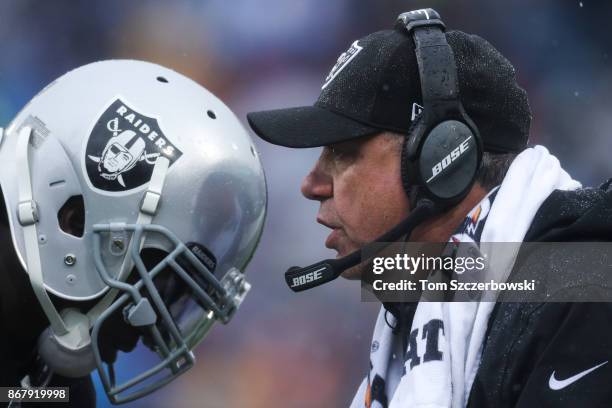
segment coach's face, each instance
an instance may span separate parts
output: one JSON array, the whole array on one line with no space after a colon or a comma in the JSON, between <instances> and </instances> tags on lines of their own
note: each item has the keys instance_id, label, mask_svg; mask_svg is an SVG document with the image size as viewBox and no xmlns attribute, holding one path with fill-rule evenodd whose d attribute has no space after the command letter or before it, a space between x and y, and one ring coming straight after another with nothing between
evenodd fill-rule
<instances>
[{"instance_id":1,"label":"coach's face","mask_svg":"<svg viewBox=\"0 0 612 408\"><path fill-rule=\"evenodd\" d=\"M317 221L332 230L325 243L326 247L337 250L337 257L345 256L381 235L406 217L409 211L409 203L402 186L400 171L401 143L400 136L387 133L381 133L376 135L336 144L325 147L310 173L304 178L301 188L302 193L306 198L320 202ZM360 268L352 268L342 273L345 278L359 278Z\"/></svg>"}]
</instances>

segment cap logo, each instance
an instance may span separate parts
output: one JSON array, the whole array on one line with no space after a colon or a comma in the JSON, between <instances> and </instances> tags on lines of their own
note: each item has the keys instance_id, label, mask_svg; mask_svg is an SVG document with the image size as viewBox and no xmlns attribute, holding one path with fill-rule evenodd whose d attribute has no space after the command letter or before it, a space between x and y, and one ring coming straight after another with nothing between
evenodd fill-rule
<instances>
[{"instance_id":1,"label":"cap logo","mask_svg":"<svg viewBox=\"0 0 612 408\"><path fill-rule=\"evenodd\" d=\"M427 9L420 9L416 10L410 11L406 14L417 15L425 15L426 19L429 20L430 18L429 14Z\"/></svg>"},{"instance_id":2,"label":"cap logo","mask_svg":"<svg viewBox=\"0 0 612 408\"><path fill-rule=\"evenodd\" d=\"M323 85L321 89L325 89L335 78L355 57L364 47L358 45L358 40L353 42L347 51L343 52L338 58L337 61L325 79L325 83Z\"/></svg>"},{"instance_id":3,"label":"cap logo","mask_svg":"<svg viewBox=\"0 0 612 408\"><path fill-rule=\"evenodd\" d=\"M117 192L136 188L146 183L150 180L155 162L160 155L169 159L171 165L182 155L181 151L169 141L160 128L155 118L145 116L129 107L118 98L102 114L95 123L87 142L85 164L87 175L94 187L103 190Z\"/></svg>"}]
</instances>

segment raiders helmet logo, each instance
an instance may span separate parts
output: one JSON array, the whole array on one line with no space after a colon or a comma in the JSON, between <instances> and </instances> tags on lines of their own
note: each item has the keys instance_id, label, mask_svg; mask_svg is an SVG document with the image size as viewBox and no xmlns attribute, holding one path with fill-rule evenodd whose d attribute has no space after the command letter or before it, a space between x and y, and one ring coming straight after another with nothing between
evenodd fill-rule
<instances>
[{"instance_id":1,"label":"raiders helmet logo","mask_svg":"<svg viewBox=\"0 0 612 408\"><path fill-rule=\"evenodd\" d=\"M152 174L154 164L159 156L164 156L169 160L171 165L182 155L181 151L169 141L160 128L156 119L145 116L136 111L117 98L100 117L94 126L87 142L85 164L88 177L94 187L107 191L124 191L136 188L148 182Z\"/></svg>"}]
</instances>

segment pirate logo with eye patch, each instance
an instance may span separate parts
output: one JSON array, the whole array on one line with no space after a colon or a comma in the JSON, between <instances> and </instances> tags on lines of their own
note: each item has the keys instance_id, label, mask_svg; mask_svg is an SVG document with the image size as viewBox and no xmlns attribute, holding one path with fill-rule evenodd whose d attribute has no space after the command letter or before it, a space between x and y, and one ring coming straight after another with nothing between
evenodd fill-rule
<instances>
[{"instance_id":1,"label":"pirate logo with eye patch","mask_svg":"<svg viewBox=\"0 0 612 408\"><path fill-rule=\"evenodd\" d=\"M146 183L150 180L154 165L159 156L167 157L171 165L182 155L181 151L171 142L161 130L156 119L142 115L117 98L100 117L92 129L86 148L86 169L88 177L94 187L108 191L124 191L136 188Z\"/></svg>"}]
</instances>

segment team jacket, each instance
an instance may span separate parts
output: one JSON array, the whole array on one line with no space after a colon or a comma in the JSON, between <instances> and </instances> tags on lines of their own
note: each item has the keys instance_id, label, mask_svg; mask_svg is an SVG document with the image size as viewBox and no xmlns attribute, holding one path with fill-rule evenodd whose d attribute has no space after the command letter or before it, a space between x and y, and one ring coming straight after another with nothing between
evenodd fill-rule
<instances>
[{"instance_id":1,"label":"team jacket","mask_svg":"<svg viewBox=\"0 0 612 408\"><path fill-rule=\"evenodd\" d=\"M612 407L612 303L500 303L495 306L489 320L480 365L471 389L467 408L493 407ZM612 179L597 188L585 188L573 191L554 191L540 207L524 240L530 242L612 241ZM547 262L544 268L537 268L547 275L532 278L552 279L572 285L581 282L589 271L583 270L571 257L554 259L540 257L539 262ZM406 327L410 327L416 308L414 304L388 304L384 306ZM525 260L519 256L509 280L521 280L521 261L533 262L537 255ZM612 299L612 293L608 293L605 298Z\"/></svg>"}]
</instances>

